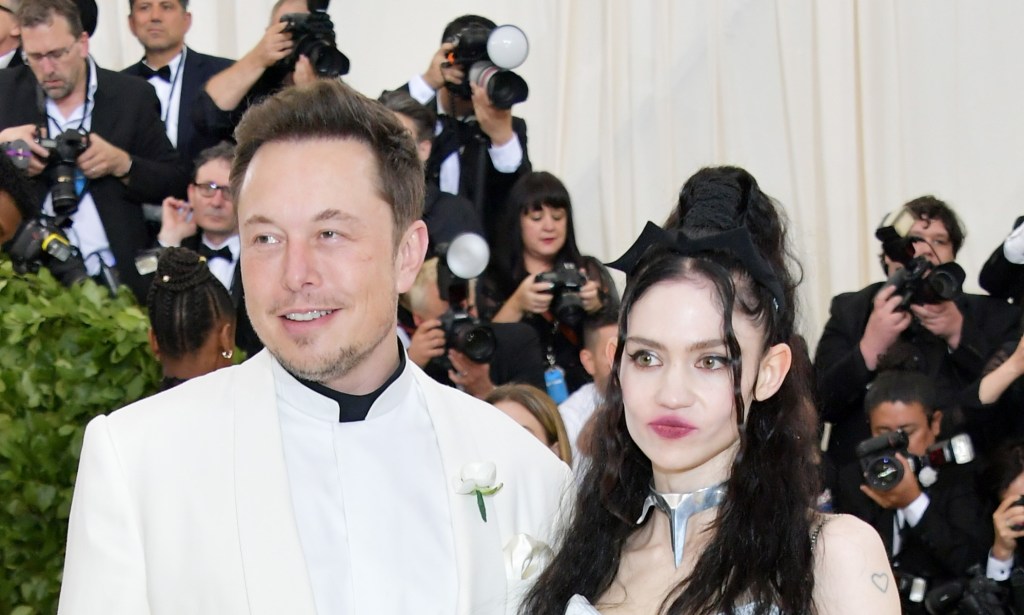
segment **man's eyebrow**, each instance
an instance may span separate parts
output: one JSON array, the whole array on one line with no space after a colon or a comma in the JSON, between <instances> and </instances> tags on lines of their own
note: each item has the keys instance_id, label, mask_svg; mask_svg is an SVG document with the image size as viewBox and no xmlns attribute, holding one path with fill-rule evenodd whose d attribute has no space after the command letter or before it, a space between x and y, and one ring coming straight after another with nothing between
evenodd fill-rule
<instances>
[{"instance_id":1,"label":"man's eyebrow","mask_svg":"<svg viewBox=\"0 0 1024 615\"><path fill-rule=\"evenodd\" d=\"M339 220L345 222L360 223L359 218L351 214L333 208L320 211L313 219L316 222L321 222L329 220ZM266 216L261 214L254 214L245 220L244 225L249 226L259 224L276 224L273 220Z\"/></svg>"},{"instance_id":2,"label":"man's eyebrow","mask_svg":"<svg viewBox=\"0 0 1024 615\"><path fill-rule=\"evenodd\" d=\"M263 215L256 214L249 217L245 220L244 225L249 226L260 224L273 224L273 221L269 218Z\"/></svg>"}]
</instances>

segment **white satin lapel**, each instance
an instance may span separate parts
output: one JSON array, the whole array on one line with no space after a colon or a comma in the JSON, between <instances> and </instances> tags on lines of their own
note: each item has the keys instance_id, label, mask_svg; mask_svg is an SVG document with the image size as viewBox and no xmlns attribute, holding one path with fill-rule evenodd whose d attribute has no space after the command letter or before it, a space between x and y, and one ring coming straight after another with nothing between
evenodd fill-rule
<instances>
[{"instance_id":1,"label":"white satin lapel","mask_svg":"<svg viewBox=\"0 0 1024 615\"><path fill-rule=\"evenodd\" d=\"M459 588L458 613L466 615L481 613L496 613L498 605L505 606L507 586L502 550L499 514L490 498L486 499L488 522L482 520L475 496L456 494L453 483L465 464L476 461L488 461L487 452L480 450L475 440L465 436L469 431L465 425L456 426L459 414L448 410L435 392L440 385L431 380L421 370L415 369L435 431L445 472L452 519ZM501 482L501 470L499 466L497 480Z\"/></svg>"},{"instance_id":2,"label":"white satin lapel","mask_svg":"<svg viewBox=\"0 0 1024 615\"><path fill-rule=\"evenodd\" d=\"M246 372L239 387L234 409L235 439L235 484L239 540L250 611L253 615L289 613L314 615L316 611L309 577L294 519L288 476L284 458L270 353L265 350L241 365Z\"/></svg>"}]
</instances>

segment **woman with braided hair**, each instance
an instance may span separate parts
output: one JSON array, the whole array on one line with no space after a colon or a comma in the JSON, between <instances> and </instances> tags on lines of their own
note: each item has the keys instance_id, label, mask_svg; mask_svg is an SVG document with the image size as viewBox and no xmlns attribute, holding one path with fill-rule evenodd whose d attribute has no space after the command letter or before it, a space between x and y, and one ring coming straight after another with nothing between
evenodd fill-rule
<instances>
[{"instance_id":1,"label":"woman with braided hair","mask_svg":"<svg viewBox=\"0 0 1024 615\"><path fill-rule=\"evenodd\" d=\"M612 371L604 401L595 414L591 444L593 458L581 481L575 504L551 561L521 605L523 615L588 615L597 613L782 615L851 613L898 614L897 589L880 540L871 527L850 516L824 516L813 510L818 489L814 453L816 423L810 402L809 362L793 351L797 277L791 270L783 215L745 170L733 168L704 169L684 186L674 228L663 229L649 223L633 247L612 266L628 273L616 343L607 348Z\"/></svg>"},{"instance_id":2,"label":"woman with braided hair","mask_svg":"<svg viewBox=\"0 0 1024 615\"><path fill-rule=\"evenodd\" d=\"M149 338L152 348L163 368L162 390L168 389L184 381L230 365L235 345L234 339L236 315L230 296L224 287L211 273L205 259L187 248L173 247L164 250L159 258L156 274L148 292L147 303L151 326Z\"/></svg>"}]
</instances>

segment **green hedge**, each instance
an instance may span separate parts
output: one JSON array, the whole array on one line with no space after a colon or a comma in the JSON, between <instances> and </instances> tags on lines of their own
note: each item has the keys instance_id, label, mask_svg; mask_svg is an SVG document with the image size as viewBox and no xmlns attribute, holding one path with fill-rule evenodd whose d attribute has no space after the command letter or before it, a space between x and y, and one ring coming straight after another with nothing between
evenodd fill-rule
<instances>
[{"instance_id":1,"label":"green hedge","mask_svg":"<svg viewBox=\"0 0 1024 615\"><path fill-rule=\"evenodd\" d=\"M44 268L38 275L17 276L5 256L0 259L0 477L0 615L52 614L56 609L72 491L85 425L92 418L155 392L159 384L160 369L148 348L148 319L126 288L113 300L105 289L89 281L70 289L62 287Z\"/></svg>"}]
</instances>

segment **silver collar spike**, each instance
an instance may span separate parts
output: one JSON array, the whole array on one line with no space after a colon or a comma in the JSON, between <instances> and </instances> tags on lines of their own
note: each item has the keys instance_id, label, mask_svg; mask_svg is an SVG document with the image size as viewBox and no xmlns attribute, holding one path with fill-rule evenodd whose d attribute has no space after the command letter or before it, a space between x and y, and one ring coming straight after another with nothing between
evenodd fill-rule
<instances>
[{"instance_id":1,"label":"silver collar spike","mask_svg":"<svg viewBox=\"0 0 1024 615\"><path fill-rule=\"evenodd\" d=\"M723 482L691 493L660 493L651 485L640 516L637 521L638 525L643 522L651 508L655 507L665 513L670 521L672 548L677 569L683 558L688 520L692 515L719 505L724 500L725 492L725 486Z\"/></svg>"}]
</instances>

